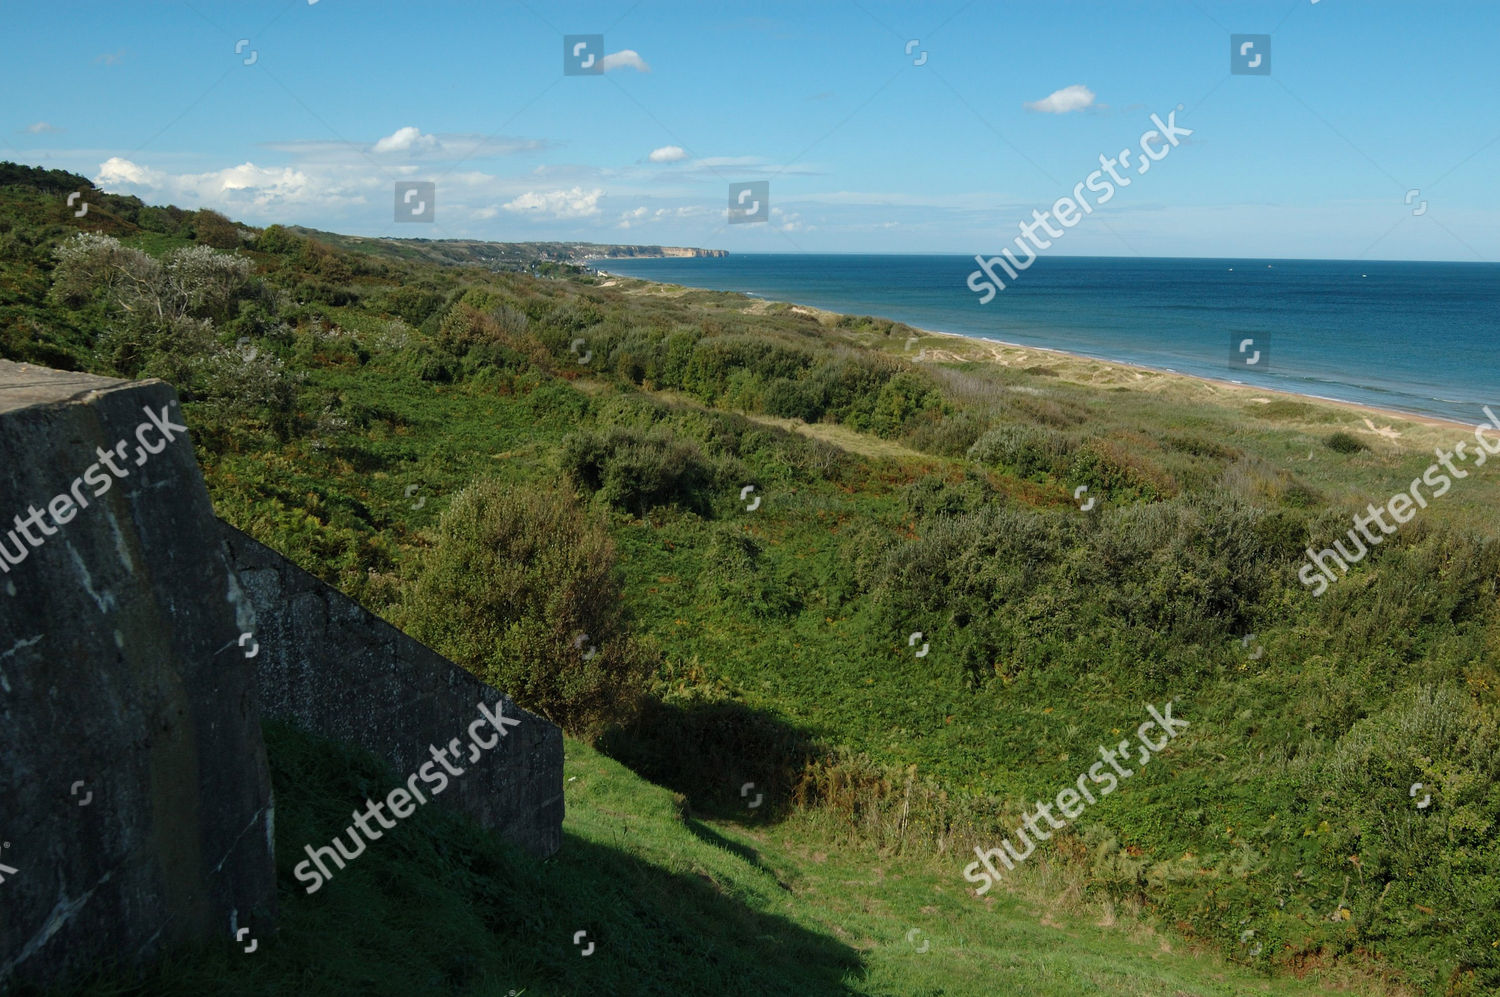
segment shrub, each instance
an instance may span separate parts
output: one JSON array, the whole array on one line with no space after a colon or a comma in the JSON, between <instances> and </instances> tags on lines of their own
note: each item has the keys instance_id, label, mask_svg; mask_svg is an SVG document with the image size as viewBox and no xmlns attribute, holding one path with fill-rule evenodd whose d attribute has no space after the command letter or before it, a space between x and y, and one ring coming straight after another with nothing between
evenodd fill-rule
<instances>
[{"instance_id":1,"label":"shrub","mask_svg":"<svg viewBox=\"0 0 1500 997\"><path fill-rule=\"evenodd\" d=\"M990 493L981 473L972 468L961 481L954 482L937 475L925 475L903 488L901 494L906 512L918 521L939 516L953 516L976 512L987 504Z\"/></svg>"},{"instance_id":2,"label":"shrub","mask_svg":"<svg viewBox=\"0 0 1500 997\"><path fill-rule=\"evenodd\" d=\"M57 263L53 276L53 298L66 305L75 306L94 300L112 312L126 314L135 322L167 324L186 317L221 320L234 316L237 300L250 289L250 262L243 257L218 252L206 246L183 247L158 260L139 250L125 247L113 237L82 233L55 249Z\"/></svg>"},{"instance_id":3,"label":"shrub","mask_svg":"<svg viewBox=\"0 0 1500 997\"><path fill-rule=\"evenodd\" d=\"M401 613L408 631L531 710L576 733L593 734L607 724L629 722L655 665L655 654L628 633L616 574L614 546L603 523L587 514L567 492L530 487L509 492L495 480L478 480L459 494L440 521L439 536L405 598Z\"/></svg>"},{"instance_id":4,"label":"shrub","mask_svg":"<svg viewBox=\"0 0 1500 997\"><path fill-rule=\"evenodd\" d=\"M388 313L403 320L412 327L419 327L430 317L437 313L444 306L444 296L436 292L413 286L401 286L386 292L377 299L376 306Z\"/></svg>"},{"instance_id":5,"label":"shrub","mask_svg":"<svg viewBox=\"0 0 1500 997\"><path fill-rule=\"evenodd\" d=\"M778 378L770 382L765 391L763 403L765 413L782 418L797 419L807 422L816 422L823 413L823 401L816 385L785 378Z\"/></svg>"},{"instance_id":6,"label":"shrub","mask_svg":"<svg viewBox=\"0 0 1500 997\"><path fill-rule=\"evenodd\" d=\"M193 397L204 402L203 412L220 425L259 423L272 431L281 440L289 439L297 425L296 406L299 388L304 378L302 372L290 372L277 356L257 353L247 356L234 349L226 349L198 357L193 364L193 379L199 388Z\"/></svg>"},{"instance_id":7,"label":"shrub","mask_svg":"<svg viewBox=\"0 0 1500 997\"><path fill-rule=\"evenodd\" d=\"M1075 438L1063 432L1045 427L1021 424L1001 426L985 432L968 450L967 458L987 464L1006 467L1022 477L1064 473L1066 462L1075 445Z\"/></svg>"},{"instance_id":8,"label":"shrub","mask_svg":"<svg viewBox=\"0 0 1500 997\"><path fill-rule=\"evenodd\" d=\"M1476 968L1490 989L1500 983L1493 942L1500 930L1500 891L1495 882L1494 829L1500 821L1500 800L1491 788L1500 776L1500 728L1495 715L1452 684L1407 690L1382 711L1354 722L1330 750L1313 755L1302 766L1301 795L1308 808L1283 828L1287 847L1309 866L1310 880L1336 890L1349 867L1348 854L1359 854L1364 875L1347 889L1347 905L1371 937L1420 939L1431 927L1404 914L1418 905L1443 912L1460 961ZM1315 848L1302 847L1300 827L1317 825L1325 819L1327 830L1314 836ZM1420 793L1432 797L1427 808L1419 808L1413 798Z\"/></svg>"},{"instance_id":9,"label":"shrub","mask_svg":"<svg viewBox=\"0 0 1500 997\"><path fill-rule=\"evenodd\" d=\"M696 446L662 429L646 431L624 426L615 426L603 432L572 434L563 441L561 460L563 471L582 487L599 493L605 502L643 517L650 507L675 503L706 515L710 507L709 492L714 474Z\"/></svg>"},{"instance_id":10,"label":"shrub","mask_svg":"<svg viewBox=\"0 0 1500 997\"><path fill-rule=\"evenodd\" d=\"M191 218L193 237L206 248L225 250L237 248L241 241L239 228L225 216L209 209L199 209Z\"/></svg>"},{"instance_id":11,"label":"shrub","mask_svg":"<svg viewBox=\"0 0 1500 997\"><path fill-rule=\"evenodd\" d=\"M917 450L942 456L957 457L964 455L984 432L984 423L975 413L963 410L947 415L935 409L929 409L910 432L907 444Z\"/></svg>"},{"instance_id":12,"label":"shrub","mask_svg":"<svg viewBox=\"0 0 1500 997\"><path fill-rule=\"evenodd\" d=\"M155 260L140 250L125 247L115 238L90 232L80 232L54 250L56 265L53 271L52 296L61 304L72 307L96 300L133 302L143 289L155 286L161 282L161 267Z\"/></svg>"},{"instance_id":13,"label":"shrub","mask_svg":"<svg viewBox=\"0 0 1500 997\"><path fill-rule=\"evenodd\" d=\"M1172 496L1177 493L1177 485L1168 472L1155 462L1117 441L1103 438L1094 438L1086 442L1073 456L1068 473L1069 480L1091 485L1096 490L1101 489L1112 493L1132 495L1149 500Z\"/></svg>"},{"instance_id":14,"label":"shrub","mask_svg":"<svg viewBox=\"0 0 1500 997\"><path fill-rule=\"evenodd\" d=\"M901 372L894 375L882 385L876 396L869 422L869 429L878 435L889 438L898 435L918 414L941 406L941 400L924 379L912 372Z\"/></svg>"},{"instance_id":15,"label":"shrub","mask_svg":"<svg viewBox=\"0 0 1500 997\"><path fill-rule=\"evenodd\" d=\"M1352 454L1369 450L1368 445L1353 435L1343 431L1336 431L1324 440L1325 446L1339 453Z\"/></svg>"},{"instance_id":16,"label":"shrub","mask_svg":"<svg viewBox=\"0 0 1500 997\"><path fill-rule=\"evenodd\" d=\"M260 232L254 240L254 248L261 252L279 255L293 256L302 252L305 241L280 225L271 225Z\"/></svg>"},{"instance_id":17,"label":"shrub","mask_svg":"<svg viewBox=\"0 0 1500 997\"><path fill-rule=\"evenodd\" d=\"M797 596L775 577L774 565L763 543L738 523L719 523L713 529L699 582L700 591L710 600L742 606L759 618L777 618L791 616L802 608Z\"/></svg>"},{"instance_id":18,"label":"shrub","mask_svg":"<svg viewBox=\"0 0 1500 997\"><path fill-rule=\"evenodd\" d=\"M840 421L857 430L864 430L867 426L881 388L900 368L900 362L878 354L873 356L849 354L819 364L812 373L812 379L825 403L827 409Z\"/></svg>"}]
</instances>

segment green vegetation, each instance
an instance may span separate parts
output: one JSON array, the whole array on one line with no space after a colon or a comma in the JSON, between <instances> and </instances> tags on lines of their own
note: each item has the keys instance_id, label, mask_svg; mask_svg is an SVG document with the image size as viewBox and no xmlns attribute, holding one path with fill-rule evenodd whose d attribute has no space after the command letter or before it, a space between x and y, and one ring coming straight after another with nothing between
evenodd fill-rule
<instances>
[{"instance_id":1,"label":"green vegetation","mask_svg":"<svg viewBox=\"0 0 1500 997\"><path fill-rule=\"evenodd\" d=\"M1185 991L1205 997L1281 996L1313 993L1307 982L1265 979L1204 952L1175 950L1167 939L1139 926L1108 901L1063 910L1055 892L1079 890L1053 873L1028 878L1021 893L975 902L931 860L882 857L860 847L826 850L827 831L804 819L753 827L727 827L694 819L681 797L647 783L579 741L567 741L567 816L562 850L540 863L440 808L422 808L310 898L291 875L304 843L325 840L346 827L349 809L399 779L371 758L274 724L266 733L276 800L281 912L275 936L259 938L252 957L231 943L180 954L138 979L102 974L69 992L82 997L297 994L301 997L461 994L483 997L615 994L664 995L704 994L915 995L1016 993L1056 997L1088 992L1148 996ZM1355 995L1377 993L1350 980Z\"/></svg>"},{"instance_id":2,"label":"green vegetation","mask_svg":"<svg viewBox=\"0 0 1500 997\"><path fill-rule=\"evenodd\" d=\"M772 992L1259 992L1190 960L1164 968L1100 929L1069 926L1088 953L1035 959L1015 919L1029 889L1059 906L1058 923L1101 910L1139 912L1265 975L1264 992L1299 992L1287 975L1332 967L1380 980L1385 992L1479 995L1500 988L1500 547L1495 476L1472 474L1315 600L1296 579L1305 549L1343 535L1353 513L1405 487L1460 430L1396 422L1402 438L1366 445L1349 410L926 335L913 362L907 326L581 274L551 278L336 248L279 226L255 231L92 191L88 218L74 220L59 196L87 181L0 167L0 356L123 376L168 375L181 393L218 513L686 801L653 843L620 832L601 861L635 863L656 892L691 865L682 829L744 858L747 836L783 882L796 873L798 915L769 905L764 868L751 861L693 910L653 907L662 933L704 921L723 936L725 973L751 972L741 942L767 910L800 924ZM1049 797L1168 699L1192 726L1165 753L983 899L959 875L973 845L996 846L1034 800ZM929 905L951 920L957 958L916 963L886 951ZM568 952L516 978L540 992L651 992L631 983L585 984ZM504 905L530 881L513 860L496 886L482 863L463 887ZM625 807L587 794L569 802L573 826L616 827L593 806ZM465 966L521 965L475 932ZM755 831L736 829L748 780L768 794ZM904 888L861 904L883 888L857 864L903 869ZM577 890L564 903L600 912L599 931L633 931ZM611 767L619 793L641 806L656 791ZM552 917L518 913L503 929L531 939ZM696 948L631 962L667 975ZM453 870L415 865L400 874L439 884ZM678 980L676 992L733 992L737 986ZM340 881L318 903L353 903ZM1419 810L1408 790L1420 781L1434 802ZM305 924L299 898L288 898L288 925ZM1073 495L1085 485L1098 507L1083 513ZM918 630L931 653L917 659L907 639ZM570 741L570 765L595 756ZM583 661L578 633L599 649Z\"/></svg>"},{"instance_id":3,"label":"green vegetation","mask_svg":"<svg viewBox=\"0 0 1500 997\"><path fill-rule=\"evenodd\" d=\"M440 522L440 537L418 577L400 618L407 631L497 688L506 690L558 724L574 730L598 729L612 720L633 717L636 698L658 666L654 657L623 631L612 540L597 519L585 516L570 493L547 491L508 492L488 478L458 494Z\"/></svg>"},{"instance_id":4,"label":"green vegetation","mask_svg":"<svg viewBox=\"0 0 1500 997\"><path fill-rule=\"evenodd\" d=\"M1369 446L1351 434L1343 431L1339 431L1330 435L1325 441L1326 445L1334 451L1345 454L1352 454L1370 450Z\"/></svg>"}]
</instances>

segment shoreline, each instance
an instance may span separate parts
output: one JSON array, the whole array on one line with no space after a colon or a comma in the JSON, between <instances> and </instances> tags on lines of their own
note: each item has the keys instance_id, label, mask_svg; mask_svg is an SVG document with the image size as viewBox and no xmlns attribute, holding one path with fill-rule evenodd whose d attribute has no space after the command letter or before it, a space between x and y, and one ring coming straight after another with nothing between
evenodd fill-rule
<instances>
[{"instance_id":1,"label":"shoreline","mask_svg":"<svg viewBox=\"0 0 1500 997\"><path fill-rule=\"evenodd\" d=\"M1067 360L1091 363L1170 378L1178 378L1240 393L1277 396L1281 398L1319 404L1355 412L1402 420L1413 424L1437 428L1454 427L1472 432L1474 425L1438 416L1274 388L1261 388L1226 378L1215 378L1125 361L1104 359L1048 347L1041 347L938 330L913 328L924 335L952 338L969 343L990 344L1025 353L1050 354Z\"/></svg>"},{"instance_id":2,"label":"shoreline","mask_svg":"<svg viewBox=\"0 0 1500 997\"><path fill-rule=\"evenodd\" d=\"M978 359L1011 366L999 351L1011 351L1022 356L1053 357L1073 363L1098 365L1106 369L1186 382L1238 396L1266 396L1324 406L1386 421L1386 426L1357 430L1389 438L1381 429L1391 430L1390 421L1396 420L1431 429L1457 429L1472 433L1474 425L1455 419L1274 388L1260 388L1226 378L1216 378L1125 361L1099 358L1055 348L1030 345L948 331L924 328L881 316L874 316L906 326L923 336L938 337L961 342L980 355L924 356L926 349L909 358L916 362L966 361ZM655 287L738 295L748 301L752 307L785 304L794 312L815 318L821 324L830 325L845 314L816 306L787 301L776 301L744 292L691 287L598 269L598 273L614 281L634 281ZM1244 397L1243 401L1267 403L1272 399Z\"/></svg>"}]
</instances>

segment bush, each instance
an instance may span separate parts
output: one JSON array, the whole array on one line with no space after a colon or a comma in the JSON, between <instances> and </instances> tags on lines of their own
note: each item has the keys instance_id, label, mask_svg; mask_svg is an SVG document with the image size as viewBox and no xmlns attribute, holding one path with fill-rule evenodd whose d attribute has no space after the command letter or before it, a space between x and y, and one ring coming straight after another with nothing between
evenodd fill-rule
<instances>
[{"instance_id":1,"label":"bush","mask_svg":"<svg viewBox=\"0 0 1500 997\"><path fill-rule=\"evenodd\" d=\"M1036 475L1059 475L1065 472L1068 459L1075 445L1074 438L1068 434L1050 428L1023 424L1001 426L984 433L968 450L967 458L987 464L1006 467L1022 477L1030 478Z\"/></svg>"},{"instance_id":2,"label":"bush","mask_svg":"<svg viewBox=\"0 0 1500 997\"><path fill-rule=\"evenodd\" d=\"M278 255L293 256L300 254L303 250L306 240L290 232L279 224L273 224L260 232L254 241L254 248L261 252Z\"/></svg>"},{"instance_id":3,"label":"bush","mask_svg":"<svg viewBox=\"0 0 1500 997\"><path fill-rule=\"evenodd\" d=\"M646 431L617 425L605 431L570 435L562 442L562 470L584 489L598 492L607 503L644 517L648 508L674 503L706 515L710 509L709 493L714 475L696 446L662 429Z\"/></svg>"},{"instance_id":4,"label":"bush","mask_svg":"<svg viewBox=\"0 0 1500 997\"><path fill-rule=\"evenodd\" d=\"M53 296L59 303L74 306L96 301L113 313L123 313L137 323L156 323L165 326L185 317L223 321L235 315L238 300L252 290L249 260L236 255L218 252L206 246L182 247L158 260L137 249L127 248L114 238L84 232L58 247L54 253L57 263L53 276Z\"/></svg>"},{"instance_id":5,"label":"bush","mask_svg":"<svg viewBox=\"0 0 1500 997\"><path fill-rule=\"evenodd\" d=\"M823 413L823 402L816 385L778 377L767 386L763 400L764 410L767 414L782 418L797 419L807 422L816 422Z\"/></svg>"},{"instance_id":6,"label":"bush","mask_svg":"<svg viewBox=\"0 0 1500 997\"><path fill-rule=\"evenodd\" d=\"M869 423L870 430L880 436L890 438L899 435L918 414L941 406L941 399L922 377L910 372L899 372L883 384L876 397Z\"/></svg>"},{"instance_id":7,"label":"bush","mask_svg":"<svg viewBox=\"0 0 1500 997\"><path fill-rule=\"evenodd\" d=\"M603 523L587 515L567 492L534 488L510 491L494 480L480 480L461 492L439 522L440 534L403 602L404 629L530 709L575 733L592 734L608 724L629 722L655 666L655 655L629 634L623 612L613 544Z\"/></svg>"},{"instance_id":8,"label":"bush","mask_svg":"<svg viewBox=\"0 0 1500 997\"><path fill-rule=\"evenodd\" d=\"M1174 496L1179 488L1168 472L1155 462L1123 443L1112 439L1094 438L1086 442L1073 456L1068 473L1069 480L1091 485L1094 489L1151 500Z\"/></svg>"},{"instance_id":9,"label":"bush","mask_svg":"<svg viewBox=\"0 0 1500 997\"><path fill-rule=\"evenodd\" d=\"M1327 447L1339 453L1352 454L1371 449L1364 442L1351 434L1343 431L1336 431L1323 441Z\"/></svg>"},{"instance_id":10,"label":"bush","mask_svg":"<svg viewBox=\"0 0 1500 997\"><path fill-rule=\"evenodd\" d=\"M873 356L851 354L821 363L814 369L811 378L829 411L841 422L861 431L867 428L881 389L900 369L900 361L877 354Z\"/></svg>"},{"instance_id":11,"label":"bush","mask_svg":"<svg viewBox=\"0 0 1500 997\"><path fill-rule=\"evenodd\" d=\"M238 247L241 241L239 228L225 216L209 209L200 209L192 217L191 223L194 240L206 247L222 250L229 250Z\"/></svg>"},{"instance_id":12,"label":"bush","mask_svg":"<svg viewBox=\"0 0 1500 997\"><path fill-rule=\"evenodd\" d=\"M1500 774L1500 727L1494 714L1452 683L1407 691L1384 710L1353 723L1332 748L1309 758L1302 767L1301 794L1310 806L1282 829L1286 843L1310 868L1310 881L1335 891L1349 866L1347 855L1358 853L1364 875L1347 889L1346 901L1355 918L1373 937L1420 939L1430 928L1426 922L1408 917L1404 912L1424 907L1441 911L1461 962L1475 968L1489 988L1500 984L1500 964L1492 941L1500 934L1500 891L1494 880L1500 861L1494 849L1494 831L1500 820L1500 802L1492 788ZM1314 848L1303 846L1301 827L1320 825L1327 829L1311 836ZM1412 799L1420 792L1432 798L1425 812Z\"/></svg>"},{"instance_id":13,"label":"bush","mask_svg":"<svg viewBox=\"0 0 1500 997\"><path fill-rule=\"evenodd\" d=\"M912 429L906 441L909 446L920 451L950 457L959 457L965 454L984 432L984 423L976 414L963 410L947 415L930 408Z\"/></svg>"},{"instance_id":14,"label":"bush","mask_svg":"<svg viewBox=\"0 0 1500 997\"><path fill-rule=\"evenodd\" d=\"M750 533L739 523L719 523L712 531L702 573L699 579L699 588L706 598L722 604L740 605L759 618L784 618L795 614L803 607L795 593L777 578L772 559L767 552L766 545Z\"/></svg>"},{"instance_id":15,"label":"bush","mask_svg":"<svg viewBox=\"0 0 1500 997\"><path fill-rule=\"evenodd\" d=\"M376 300L375 306L391 315L400 318L413 327L419 327L430 317L437 313L444 306L444 297L439 293L419 287L403 286L387 291Z\"/></svg>"}]
</instances>

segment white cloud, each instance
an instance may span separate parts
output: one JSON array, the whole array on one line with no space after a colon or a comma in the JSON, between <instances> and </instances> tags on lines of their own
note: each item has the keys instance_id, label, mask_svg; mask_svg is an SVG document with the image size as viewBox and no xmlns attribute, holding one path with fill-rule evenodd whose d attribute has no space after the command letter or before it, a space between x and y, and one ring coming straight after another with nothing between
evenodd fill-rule
<instances>
[{"instance_id":1,"label":"white cloud","mask_svg":"<svg viewBox=\"0 0 1500 997\"><path fill-rule=\"evenodd\" d=\"M37 121L27 126L24 131L31 134L54 133L61 133L64 129L56 127L45 121Z\"/></svg>"},{"instance_id":2,"label":"white cloud","mask_svg":"<svg viewBox=\"0 0 1500 997\"><path fill-rule=\"evenodd\" d=\"M914 193L887 191L831 191L820 193L804 193L799 195L798 201L856 208L865 207L927 209L949 209L973 212L1009 211L1013 205L1019 207L1013 196L991 191L962 192Z\"/></svg>"},{"instance_id":3,"label":"white cloud","mask_svg":"<svg viewBox=\"0 0 1500 997\"><path fill-rule=\"evenodd\" d=\"M702 205L692 205L679 206L674 209L668 208L660 208L656 210L653 217L657 219L686 219L710 216L722 218L723 212L720 208L711 209Z\"/></svg>"},{"instance_id":4,"label":"white cloud","mask_svg":"<svg viewBox=\"0 0 1500 997\"><path fill-rule=\"evenodd\" d=\"M394 178L430 179L432 171L420 160L407 161L396 151L382 169L371 169L371 143L358 145L364 154L351 159L313 157L291 161L244 162L223 167L212 161L184 172L169 160L98 156L95 184L112 193L136 195L149 204L173 204L186 209L209 208L250 224L300 224L342 232L374 234L390 226ZM615 204L648 206L644 213L613 208L604 198L616 188L599 177L556 180L461 169L442 174L437 181L437 225L429 230L436 236L460 238L514 238L516 223L554 228L558 237L578 238L577 232L627 221L634 227L650 224L655 203L635 192Z\"/></svg>"},{"instance_id":5,"label":"white cloud","mask_svg":"<svg viewBox=\"0 0 1500 997\"><path fill-rule=\"evenodd\" d=\"M771 217L771 227L784 232L795 232L811 230L811 227L806 225L802 222L800 213L794 212L788 212L773 206L770 211Z\"/></svg>"},{"instance_id":6,"label":"white cloud","mask_svg":"<svg viewBox=\"0 0 1500 997\"><path fill-rule=\"evenodd\" d=\"M1041 100L1026 103L1025 107L1030 110L1046 113L1062 114L1087 108L1094 103L1095 95L1089 88L1081 84L1075 84L1056 91Z\"/></svg>"},{"instance_id":7,"label":"white cloud","mask_svg":"<svg viewBox=\"0 0 1500 997\"><path fill-rule=\"evenodd\" d=\"M306 163L312 162L357 164L368 169L371 154L381 155L392 161L403 159L432 161L480 159L546 149L549 144L542 140L468 133L450 133L428 134L413 126L406 126L371 143L325 140L287 140L261 143L265 149L289 154Z\"/></svg>"},{"instance_id":8,"label":"white cloud","mask_svg":"<svg viewBox=\"0 0 1500 997\"><path fill-rule=\"evenodd\" d=\"M605 191L597 188L587 191L578 186L568 190L557 190L542 192L528 191L501 206L507 211L553 217L559 219L569 219L589 217L599 213L598 201Z\"/></svg>"},{"instance_id":9,"label":"white cloud","mask_svg":"<svg viewBox=\"0 0 1500 997\"><path fill-rule=\"evenodd\" d=\"M157 186L166 175L158 171L153 171L119 157L112 157L100 165L99 173L94 179L97 184L125 184L141 186Z\"/></svg>"},{"instance_id":10,"label":"white cloud","mask_svg":"<svg viewBox=\"0 0 1500 997\"><path fill-rule=\"evenodd\" d=\"M739 172L772 173L785 176L809 176L822 175L824 169L817 163L801 163L789 165L778 164L759 156L718 156L696 159L670 176L683 179L724 180L725 171Z\"/></svg>"},{"instance_id":11,"label":"white cloud","mask_svg":"<svg viewBox=\"0 0 1500 997\"><path fill-rule=\"evenodd\" d=\"M249 162L219 170L198 174L171 174L144 166L119 157L112 157L101 164L94 182L102 188L114 192L143 192L152 194L152 200L163 200L185 208L212 207L231 212L251 211L259 213L281 210L290 205L327 204L364 199L336 185L317 185L306 173L290 168L263 168Z\"/></svg>"},{"instance_id":12,"label":"white cloud","mask_svg":"<svg viewBox=\"0 0 1500 997\"><path fill-rule=\"evenodd\" d=\"M654 150L649 154L649 161L658 163L675 162L685 159L687 154L681 146L669 145Z\"/></svg>"},{"instance_id":13,"label":"white cloud","mask_svg":"<svg viewBox=\"0 0 1500 997\"><path fill-rule=\"evenodd\" d=\"M646 207L642 206L629 211L622 213L617 227L624 229L630 228L633 222L644 218L648 213Z\"/></svg>"},{"instance_id":14,"label":"white cloud","mask_svg":"<svg viewBox=\"0 0 1500 997\"><path fill-rule=\"evenodd\" d=\"M381 138L373 144L373 151L377 153L424 151L437 148L439 144L438 139L432 135L424 135L416 126L405 126L390 135Z\"/></svg>"},{"instance_id":15,"label":"white cloud","mask_svg":"<svg viewBox=\"0 0 1500 997\"><path fill-rule=\"evenodd\" d=\"M702 158L695 161L695 166L699 168L710 169L735 166L765 168L768 161L762 157L754 156L720 156Z\"/></svg>"},{"instance_id":16,"label":"white cloud","mask_svg":"<svg viewBox=\"0 0 1500 997\"><path fill-rule=\"evenodd\" d=\"M650 67L635 50L626 49L619 52L605 55L602 61L603 70L607 72L613 69L625 67L632 68L640 72L651 72Z\"/></svg>"}]
</instances>

